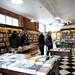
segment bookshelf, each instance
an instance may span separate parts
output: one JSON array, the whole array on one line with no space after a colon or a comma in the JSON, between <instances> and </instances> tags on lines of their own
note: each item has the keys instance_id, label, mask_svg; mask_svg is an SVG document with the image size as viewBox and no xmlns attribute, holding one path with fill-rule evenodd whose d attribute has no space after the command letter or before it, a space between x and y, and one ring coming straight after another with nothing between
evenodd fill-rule
<instances>
[{"instance_id":1,"label":"bookshelf","mask_svg":"<svg viewBox=\"0 0 75 75\"><path fill-rule=\"evenodd\" d=\"M63 30L62 33L62 39L66 39L64 40L71 39L75 39L75 30Z\"/></svg>"},{"instance_id":2,"label":"bookshelf","mask_svg":"<svg viewBox=\"0 0 75 75\"><path fill-rule=\"evenodd\" d=\"M71 48L75 48L75 29L65 29L61 31L62 36L62 40L61 41L69 44Z\"/></svg>"},{"instance_id":3,"label":"bookshelf","mask_svg":"<svg viewBox=\"0 0 75 75\"><path fill-rule=\"evenodd\" d=\"M28 32L28 36L29 44L33 44L38 45L39 32L38 31L34 31L30 30Z\"/></svg>"},{"instance_id":4,"label":"bookshelf","mask_svg":"<svg viewBox=\"0 0 75 75\"><path fill-rule=\"evenodd\" d=\"M52 32L52 38L53 40L60 41L61 39L61 32Z\"/></svg>"},{"instance_id":5,"label":"bookshelf","mask_svg":"<svg viewBox=\"0 0 75 75\"><path fill-rule=\"evenodd\" d=\"M30 49L29 48L26 54L36 54L38 49L38 44L39 32L38 31L28 30L27 34L28 32L28 37L29 45L28 45ZM25 51L25 50L24 49L24 51Z\"/></svg>"},{"instance_id":6,"label":"bookshelf","mask_svg":"<svg viewBox=\"0 0 75 75\"><path fill-rule=\"evenodd\" d=\"M23 31L23 29L19 27L10 26L8 25L0 24L0 54L2 54L8 52L9 52L10 45L9 40L9 38L14 30L19 34L19 33ZM26 42L29 42L29 45L38 45L38 39L39 35L38 37L39 32L38 31L28 30L26 31L28 32L24 31L28 34L26 35L27 37L26 41L27 40ZM37 48L39 47L35 47L34 49L31 49L30 53L32 50L37 50Z\"/></svg>"},{"instance_id":7,"label":"bookshelf","mask_svg":"<svg viewBox=\"0 0 75 75\"><path fill-rule=\"evenodd\" d=\"M10 43L9 42L9 38L14 30L18 33L19 33L23 30L21 28L17 27L10 26L8 25L0 24L0 54L2 54L8 52L9 52Z\"/></svg>"}]
</instances>

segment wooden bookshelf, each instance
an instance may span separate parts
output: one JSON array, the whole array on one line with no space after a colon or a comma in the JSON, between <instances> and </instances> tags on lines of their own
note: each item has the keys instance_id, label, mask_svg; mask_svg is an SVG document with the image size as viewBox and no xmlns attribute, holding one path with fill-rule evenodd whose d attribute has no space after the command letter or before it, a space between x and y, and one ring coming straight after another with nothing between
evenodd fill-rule
<instances>
[{"instance_id":1,"label":"wooden bookshelf","mask_svg":"<svg viewBox=\"0 0 75 75\"><path fill-rule=\"evenodd\" d=\"M18 33L19 33L23 30L21 28L17 27L10 26L2 24L0 24L0 53L2 54L10 51L8 51L8 50L10 46L9 39L9 38L14 30Z\"/></svg>"},{"instance_id":2,"label":"wooden bookshelf","mask_svg":"<svg viewBox=\"0 0 75 75\"><path fill-rule=\"evenodd\" d=\"M37 31L33 31L29 30L28 32L29 36L28 34L29 44L33 44L38 45L39 32Z\"/></svg>"}]
</instances>

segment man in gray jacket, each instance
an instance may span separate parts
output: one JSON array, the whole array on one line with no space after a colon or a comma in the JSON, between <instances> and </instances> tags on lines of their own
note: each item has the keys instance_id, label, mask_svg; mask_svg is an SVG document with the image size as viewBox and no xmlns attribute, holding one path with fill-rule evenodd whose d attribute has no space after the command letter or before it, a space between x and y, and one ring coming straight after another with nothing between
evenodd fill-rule
<instances>
[{"instance_id":1,"label":"man in gray jacket","mask_svg":"<svg viewBox=\"0 0 75 75\"><path fill-rule=\"evenodd\" d=\"M45 43L48 48L47 53L45 54L49 55L49 50L53 48L52 37L51 36L51 32L48 32L47 36L46 41Z\"/></svg>"}]
</instances>

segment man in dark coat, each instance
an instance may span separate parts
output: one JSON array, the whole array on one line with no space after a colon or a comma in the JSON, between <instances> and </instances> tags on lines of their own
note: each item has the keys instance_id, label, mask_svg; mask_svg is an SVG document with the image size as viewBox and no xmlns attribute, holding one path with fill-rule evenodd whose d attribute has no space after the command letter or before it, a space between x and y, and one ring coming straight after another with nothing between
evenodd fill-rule
<instances>
[{"instance_id":1,"label":"man in dark coat","mask_svg":"<svg viewBox=\"0 0 75 75\"><path fill-rule=\"evenodd\" d=\"M16 49L14 48L18 48L20 43L20 41L19 36L18 36L16 31L14 31L12 35L9 37L10 47Z\"/></svg>"},{"instance_id":2,"label":"man in dark coat","mask_svg":"<svg viewBox=\"0 0 75 75\"><path fill-rule=\"evenodd\" d=\"M24 46L25 44L25 36L24 32L21 32L20 35L20 46Z\"/></svg>"},{"instance_id":3,"label":"man in dark coat","mask_svg":"<svg viewBox=\"0 0 75 75\"><path fill-rule=\"evenodd\" d=\"M49 50L53 48L52 37L51 36L51 32L48 32L46 40L46 45L48 48L47 53L45 54L49 55Z\"/></svg>"},{"instance_id":4,"label":"man in dark coat","mask_svg":"<svg viewBox=\"0 0 75 75\"><path fill-rule=\"evenodd\" d=\"M44 37L43 33L40 33L39 38L39 48L42 56L43 54L44 56Z\"/></svg>"}]
</instances>

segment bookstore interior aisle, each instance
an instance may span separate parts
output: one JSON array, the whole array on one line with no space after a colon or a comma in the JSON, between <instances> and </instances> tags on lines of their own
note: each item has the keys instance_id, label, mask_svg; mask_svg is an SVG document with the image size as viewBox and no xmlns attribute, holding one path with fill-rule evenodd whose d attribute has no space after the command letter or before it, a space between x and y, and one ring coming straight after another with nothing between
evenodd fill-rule
<instances>
[{"instance_id":1,"label":"bookstore interior aisle","mask_svg":"<svg viewBox=\"0 0 75 75\"><path fill-rule=\"evenodd\" d=\"M0 75L75 75L75 0L0 0ZM44 37L44 41L46 41L46 40L48 33L49 31L51 34L53 46L53 49L50 49L50 53L48 57L46 54L46 53L48 49L45 45L44 49L44 55L42 55L40 54L39 45L39 34L42 33L43 33ZM12 48L10 43L9 40L10 37L14 31L16 31L18 36L19 36L20 42L18 47L16 48ZM24 34L24 40L22 39L24 44L22 46L21 43L21 37L22 31ZM45 44L47 43L43 43ZM14 2L15 1L17 2Z\"/></svg>"}]
</instances>

